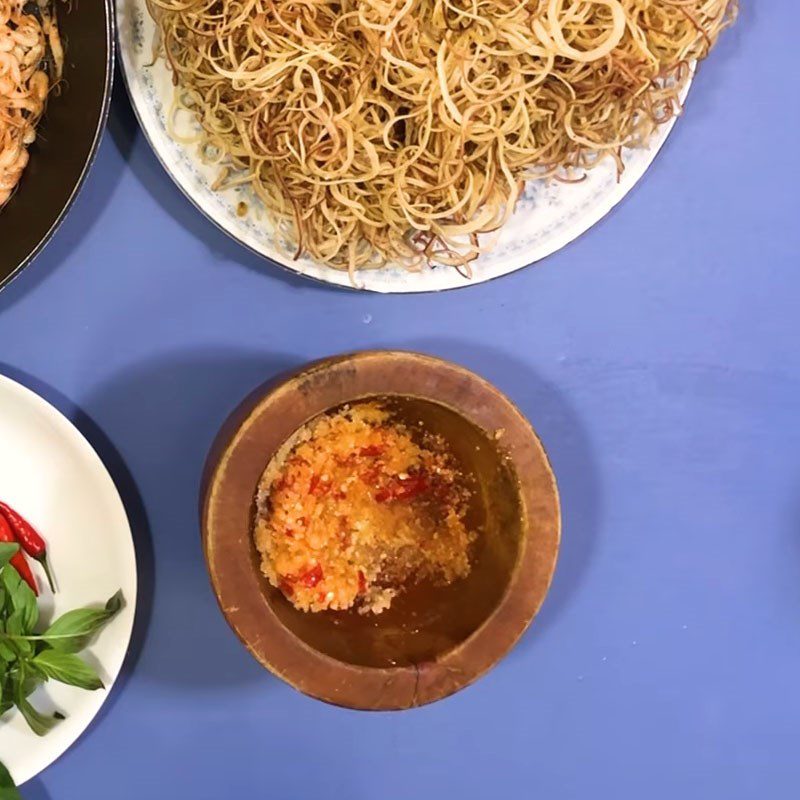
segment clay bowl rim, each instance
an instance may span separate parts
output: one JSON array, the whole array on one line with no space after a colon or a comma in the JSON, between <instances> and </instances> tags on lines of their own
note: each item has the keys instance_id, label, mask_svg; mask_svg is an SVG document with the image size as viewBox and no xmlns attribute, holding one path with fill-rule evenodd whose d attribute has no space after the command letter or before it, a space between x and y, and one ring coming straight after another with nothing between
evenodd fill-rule
<instances>
[{"instance_id":1,"label":"clay bowl rim","mask_svg":"<svg viewBox=\"0 0 800 800\"><path fill-rule=\"evenodd\" d=\"M370 350L326 358L269 381L250 394L224 424L207 458L201 493L201 528L204 556L215 596L225 619L252 656L269 671L305 695L339 706L359 710L400 710L432 703L465 688L494 667L514 646L539 611L551 585L560 546L561 518L557 485L548 457L532 425L512 402L489 382L464 367L432 356L404 351ZM511 458L516 472L522 517L522 546L502 599L487 619L466 639L431 662L386 668L363 666L342 662L309 646L280 621L266 598L263 578L255 565L251 526L256 486L274 448L262 447L259 438L249 435L258 423L280 414L279 442L319 413L346 402L379 395L403 396L440 403L488 432L505 429L500 445ZM310 413L290 418L299 406L289 398L298 391L313 404ZM247 524L243 526L240 506L248 496ZM238 523L227 520L226 509L233 507ZM256 476L252 461L260 458L261 469ZM240 472L250 457L246 482ZM438 390L426 389L426 381L437 383Z\"/></svg>"}]
</instances>

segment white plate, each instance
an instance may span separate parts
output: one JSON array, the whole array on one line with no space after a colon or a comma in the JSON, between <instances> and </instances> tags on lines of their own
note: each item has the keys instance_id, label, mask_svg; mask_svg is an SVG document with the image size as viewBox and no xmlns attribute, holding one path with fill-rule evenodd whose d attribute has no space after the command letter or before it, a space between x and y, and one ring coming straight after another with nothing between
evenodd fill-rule
<instances>
[{"instance_id":1,"label":"white plate","mask_svg":"<svg viewBox=\"0 0 800 800\"><path fill-rule=\"evenodd\" d=\"M0 375L0 497L30 521L45 537L58 591L52 596L39 566L32 563L41 590L40 606L45 622L73 608L103 603L120 588L124 594L125 608L101 632L87 652L107 687L94 693L50 681L31 696L32 703L42 711L61 710L67 717L42 738L35 736L16 709L0 718L0 757L18 784L25 782L54 762L84 731L102 706L122 666L132 631L137 589L135 554L127 516L114 483L93 448L64 416L39 396L10 379Z\"/></svg>"},{"instance_id":2,"label":"white plate","mask_svg":"<svg viewBox=\"0 0 800 800\"><path fill-rule=\"evenodd\" d=\"M468 281L453 268L441 267L411 274L400 266L358 273L359 288L380 292L410 293L462 287L499 277L547 257L584 233L612 209L637 183L654 159L673 126L674 120L661 127L647 149L625 151L626 169L618 181L613 161L607 158L579 184L531 181L511 220L502 231L495 248L473 263L473 278ZM161 57L152 65L155 26L146 9L145 0L116 0L121 62L132 104L142 127L161 163L185 195L211 220L246 247L299 274L336 285L351 286L347 274L304 258L294 261L280 243L268 221L238 216L235 208L242 198L252 203L252 198L241 194L245 189L212 192L210 188L218 171L201 163L194 146L185 146L173 140L166 130L166 115L172 107L174 90L170 73ZM178 127L181 133L191 133L191 122L185 118Z\"/></svg>"}]
</instances>

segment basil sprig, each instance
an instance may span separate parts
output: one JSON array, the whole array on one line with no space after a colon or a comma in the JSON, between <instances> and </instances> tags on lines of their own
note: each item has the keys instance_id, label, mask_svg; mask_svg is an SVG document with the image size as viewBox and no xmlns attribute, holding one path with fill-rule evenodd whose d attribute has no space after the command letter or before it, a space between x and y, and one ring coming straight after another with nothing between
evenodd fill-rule
<instances>
[{"instance_id":1,"label":"basil sprig","mask_svg":"<svg viewBox=\"0 0 800 800\"><path fill-rule=\"evenodd\" d=\"M16 706L35 734L44 735L64 716L60 714L42 714L27 699L37 687L46 681L51 680L89 690L103 689L103 684L95 669L76 654L88 646L91 640L123 607L122 592L115 593L102 608L82 608L65 613L43 631L37 632L39 613L36 595L8 562L18 550L18 544L0 542L0 716ZM3 777L0 769L0 800L3 800Z\"/></svg>"}]
</instances>

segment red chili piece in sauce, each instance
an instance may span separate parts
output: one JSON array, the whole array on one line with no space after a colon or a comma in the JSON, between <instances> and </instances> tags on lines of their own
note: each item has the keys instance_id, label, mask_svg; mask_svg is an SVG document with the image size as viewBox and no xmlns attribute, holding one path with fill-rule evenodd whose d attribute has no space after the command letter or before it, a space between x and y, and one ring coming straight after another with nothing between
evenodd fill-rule
<instances>
[{"instance_id":1,"label":"red chili piece in sauce","mask_svg":"<svg viewBox=\"0 0 800 800\"><path fill-rule=\"evenodd\" d=\"M322 581L323 577L323 571L321 565L318 564L301 575L296 581L307 587L312 588Z\"/></svg>"},{"instance_id":2,"label":"red chili piece in sauce","mask_svg":"<svg viewBox=\"0 0 800 800\"><path fill-rule=\"evenodd\" d=\"M410 500L427 491L429 487L429 483L427 479L424 475L411 475L404 479L396 479L389 485L379 490L375 495L375 500L380 503L387 502L393 500Z\"/></svg>"},{"instance_id":3,"label":"red chili piece in sauce","mask_svg":"<svg viewBox=\"0 0 800 800\"><path fill-rule=\"evenodd\" d=\"M310 494L318 497L327 494L330 489L330 482L322 481L319 475L316 474L312 476L309 485L309 492Z\"/></svg>"},{"instance_id":4,"label":"red chili piece in sauce","mask_svg":"<svg viewBox=\"0 0 800 800\"><path fill-rule=\"evenodd\" d=\"M279 492L291 487L294 482L289 480L286 476L281 476L273 485L273 490Z\"/></svg>"},{"instance_id":5,"label":"red chili piece in sauce","mask_svg":"<svg viewBox=\"0 0 800 800\"><path fill-rule=\"evenodd\" d=\"M381 455L385 452L385 447L381 445L368 445L368 446L361 448L359 452L362 456L372 457L376 457Z\"/></svg>"},{"instance_id":6,"label":"red chili piece in sauce","mask_svg":"<svg viewBox=\"0 0 800 800\"><path fill-rule=\"evenodd\" d=\"M384 487L386 488L381 489L374 495L374 499L379 503L383 503L387 502L393 498L393 493L389 487Z\"/></svg>"}]
</instances>

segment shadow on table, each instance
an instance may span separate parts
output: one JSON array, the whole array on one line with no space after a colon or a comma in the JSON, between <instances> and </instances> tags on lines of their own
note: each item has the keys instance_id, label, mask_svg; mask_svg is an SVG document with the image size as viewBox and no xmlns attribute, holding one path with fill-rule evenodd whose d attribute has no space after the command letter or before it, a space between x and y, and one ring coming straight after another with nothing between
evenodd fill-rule
<instances>
[{"instance_id":1,"label":"shadow on table","mask_svg":"<svg viewBox=\"0 0 800 800\"><path fill-rule=\"evenodd\" d=\"M221 350L181 352L126 367L86 400L86 407L117 439L141 493L146 499L153 532L153 575L156 579L152 620L147 633L146 655L137 666L137 678L160 682L182 690L228 688L265 679L266 673L245 650L224 621L211 588L202 551L199 524L199 494L202 471L210 446L226 417L256 386L298 364L288 356Z\"/></svg>"},{"instance_id":2,"label":"shadow on table","mask_svg":"<svg viewBox=\"0 0 800 800\"><path fill-rule=\"evenodd\" d=\"M176 185L146 141L127 95L113 100L109 122L109 131L114 142L138 180L163 210L193 237L203 242L212 258L218 261L229 261L263 275L271 275L296 288L306 290L347 292L348 288L319 283L297 275L271 260L256 254L233 239L195 207ZM134 147L137 138L142 139L141 146ZM121 86L123 82L121 75L118 82Z\"/></svg>"},{"instance_id":3,"label":"shadow on table","mask_svg":"<svg viewBox=\"0 0 800 800\"><path fill-rule=\"evenodd\" d=\"M577 413L558 389L540 377L525 363L513 355L490 347L444 339L426 339L406 342L406 348L444 357L475 371L492 382L512 400L529 420L542 440L557 480L560 499L562 522L562 537L558 561L551 589L529 633L521 640L520 647L529 646L563 614L568 612L570 604L580 588L595 551L602 508L601 493L595 458L590 440Z\"/></svg>"},{"instance_id":4,"label":"shadow on table","mask_svg":"<svg viewBox=\"0 0 800 800\"><path fill-rule=\"evenodd\" d=\"M52 800L53 797L47 788L38 777L25 783L21 789L21 793L24 800Z\"/></svg>"}]
</instances>

